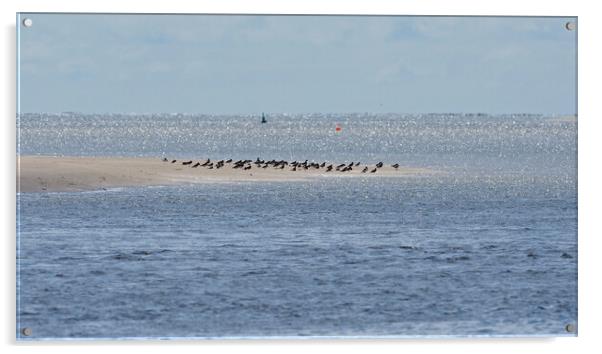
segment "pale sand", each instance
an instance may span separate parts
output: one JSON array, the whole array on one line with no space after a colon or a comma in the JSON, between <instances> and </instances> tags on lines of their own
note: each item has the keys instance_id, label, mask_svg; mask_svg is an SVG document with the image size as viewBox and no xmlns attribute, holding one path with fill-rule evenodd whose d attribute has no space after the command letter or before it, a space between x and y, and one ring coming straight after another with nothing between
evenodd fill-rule
<instances>
[{"instance_id":1,"label":"pale sand","mask_svg":"<svg viewBox=\"0 0 602 354\"><path fill-rule=\"evenodd\" d=\"M363 164L351 171L326 173L324 169L315 169L292 171L290 166L282 170L271 167L264 169L253 166L251 170L233 169L231 163L219 169L208 169L203 167L193 168L181 165L182 159L174 163L164 162L159 158L86 157L19 156L18 160L17 173L18 192L52 192L97 190L120 187L170 185L179 184L261 181L302 181L314 178L338 178L359 177L370 178L404 176L430 172L428 170L404 167L397 169L385 165L375 173L362 173ZM375 165L368 165L372 170Z\"/></svg>"},{"instance_id":2,"label":"pale sand","mask_svg":"<svg viewBox=\"0 0 602 354\"><path fill-rule=\"evenodd\" d=\"M553 118L549 119L549 122L567 122L576 123L578 118L577 117L576 115L563 115L565 116L560 116Z\"/></svg>"}]
</instances>

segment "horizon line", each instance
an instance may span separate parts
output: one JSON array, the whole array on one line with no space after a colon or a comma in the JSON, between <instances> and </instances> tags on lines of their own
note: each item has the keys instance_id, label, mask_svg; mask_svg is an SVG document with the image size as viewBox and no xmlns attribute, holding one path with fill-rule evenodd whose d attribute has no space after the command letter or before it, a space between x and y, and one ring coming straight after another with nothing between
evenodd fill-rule
<instances>
[{"instance_id":1,"label":"horizon line","mask_svg":"<svg viewBox=\"0 0 602 354\"><path fill-rule=\"evenodd\" d=\"M175 111L171 112L167 111L156 112L128 111L106 111L102 112L64 111L32 111L28 112L17 112L17 116L27 114L54 114L58 115L63 114L100 115L193 115L224 116L240 116L259 115L263 114L270 115L311 115L315 114L330 115L344 115L373 114L384 115L388 114L407 115L525 115L578 116L577 112L572 113L558 112L480 112L476 111L466 112L399 112L393 111L385 112L365 111L361 112L357 111L335 111L321 112L317 111L309 112L271 112L267 111L245 112L193 112Z\"/></svg>"}]
</instances>

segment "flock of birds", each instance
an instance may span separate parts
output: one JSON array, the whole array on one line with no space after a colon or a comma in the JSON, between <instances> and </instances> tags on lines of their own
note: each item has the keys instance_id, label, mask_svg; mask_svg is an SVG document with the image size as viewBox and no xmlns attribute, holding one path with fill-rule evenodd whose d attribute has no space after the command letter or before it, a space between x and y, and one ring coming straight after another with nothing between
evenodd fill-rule
<instances>
[{"instance_id":1,"label":"flock of birds","mask_svg":"<svg viewBox=\"0 0 602 354\"><path fill-rule=\"evenodd\" d=\"M384 166L384 162L379 162L372 167L367 165L360 167L361 163L357 162L344 163L336 165L325 162L319 163L306 160L303 162L294 161L289 163L287 160L263 160L258 157L256 161L250 160L243 160L233 161L232 159L213 161L208 158L206 161L193 163L193 160L181 161L181 165L188 166L195 168L218 169L223 168L227 165L233 169L250 170L254 167L264 169L270 168L284 170L285 168L291 171L311 170L309 169L317 170L324 169L325 172L337 171L338 172L344 172L353 171L355 167L359 171L361 167L361 173L375 173ZM400 168L397 163L390 166L396 169ZM164 157L162 162L169 162L171 161ZM174 159L171 162L173 164L178 163L178 160Z\"/></svg>"}]
</instances>

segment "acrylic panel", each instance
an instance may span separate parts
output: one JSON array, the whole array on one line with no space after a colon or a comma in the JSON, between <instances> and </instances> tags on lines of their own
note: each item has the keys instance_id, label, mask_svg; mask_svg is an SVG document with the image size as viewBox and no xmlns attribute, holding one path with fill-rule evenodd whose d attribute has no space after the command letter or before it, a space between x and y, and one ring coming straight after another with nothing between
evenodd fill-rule
<instances>
[{"instance_id":1,"label":"acrylic panel","mask_svg":"<svg viewBox=\"0 0 602 354\"><path fill-rule=\"evenodd\" d=\"M21 13L17 15L17 335L18 340L73 339L352 337L387 338L469 336L576 336L577 327L577 17L485 17L145 14L89 14Z\"/></svg>"}]
</instances>

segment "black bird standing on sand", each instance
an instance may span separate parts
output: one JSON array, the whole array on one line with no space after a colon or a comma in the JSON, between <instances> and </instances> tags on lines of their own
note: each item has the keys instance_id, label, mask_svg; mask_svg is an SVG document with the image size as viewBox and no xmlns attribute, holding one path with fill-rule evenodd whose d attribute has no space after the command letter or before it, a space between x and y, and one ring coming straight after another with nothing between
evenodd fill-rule
<instances>
[{"instance_id":1,"label":"black bird standing on sand","mask_svg":"<svg viewBox=\"0 0 602 354\"><path fill-rule=\"evenodd\" d=\"M200 166L200 162L197 162L196 164L191 167L194 168L198 168L196 167Z\"/></svg>"},{"instance_id":2,"label":"black bird standing on sand","mask_svg":"<svg viewBox=\"0 0 602 354\"><path fill-rule=\"evenodd\" d=\"M396 169L400 168L399 167L399 164L395 163L397 164L393 164L392 167Z\"/></svg>"},{"instance_id":3,"label":"black bird standing on sand","mask_svg":"<svg viewBox=\"0 0 602 354\"><path fill-rule=\"evenodd\" d=\"M365 168L364 166L364 170L363 168L362 173L366 173L368 169L367 165Z\"/></svg>"},{"instance_id":4,"label":"black bird standing on sand","mask_svg":"<svg viewBox=\"0 0 602 354\"><path fill-rule=\"evenodd\" d=\"M232 159L229 159L225 162L227 163L231 163L232 161Z\"/></svg>"},{"instance_id":5,"label":"black bird standing on sand","mask_svg":"<svg viewBox=\"0 0 602 354\"><path fill-rule=\"evenodd\" d=\"M375 173L377 170L377 168L374 168L374 169L369 172L371 173Z\"/></svg>"},{"instance_id":6,"label":"black bird standing on sand","mask_svg":"<svg viewBox=\"0 0 602 354\"><path fill-rule=\"evenodd\" d=\"M253 167L249 165L249 166L244 167L243 171L244 170L248 170L252 168Z\"/></svg>"},{"instance_id":7,"label":"black bird standing on sand","mask_svg":"<svg viewBox=\"0 0 602 354\"><path fill-rule=\"evenodd\" d=\"M200 166L204 166L202 167L206 166L211 162L210 159L206 159L208 160Z\"/></svg>"},{"instance_id":8,"label":"black bird standing on sand","mask_svg":"<svg viewBox=\"0 0 602 354\"><path fill-rule=\"evenodd\" d=\"M188 165L192 164L193 161L191 159L190 161L182 162L182 165Z\"/></svg>"},{"instance_id":9,"label":"black bird standing on sand","mask_svg":"<svg viewBox=\"0 0 602 354\"><path fill-rule=\"evenodd\" d=\"M376 167L379 168L383 167L383 162L380 162L376 164Z\"/></svg>"},{"instance_id":10,"label":"black bird standing on sand","mask_svg":"<svg viewBox=\"0 0 602 354\"><path fill-rule=\"evenodd\" d=\"M176 161L175 159L171 161L171 163L175 163L177 160Z\"/></svg>"},{"instance_id":11,"label":"black bird standing on sand","mask_svg":"<svg viewBox=\"0 0 602 354\"><path fill-rule=\"evenodd\" d=\"M333 167L332 165L329 165L326 170L326 172L328 172L332 171Z\"/></svg>"}]
</instances>

